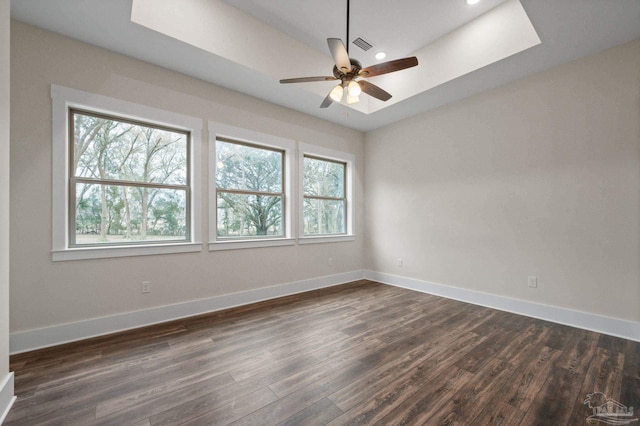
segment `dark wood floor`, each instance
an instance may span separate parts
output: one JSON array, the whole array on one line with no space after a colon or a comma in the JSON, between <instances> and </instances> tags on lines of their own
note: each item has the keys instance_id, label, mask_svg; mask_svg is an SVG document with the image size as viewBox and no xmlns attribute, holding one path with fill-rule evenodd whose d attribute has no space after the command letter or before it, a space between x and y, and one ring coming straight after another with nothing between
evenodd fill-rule
<instances>
[{"instance_id":1,"label":"dark wood floor","mask_svg":"<svg viewBox=\"0 0 640 426\"><path fill-rule=\"evenodd\" d=\"M355 283L212 314L19 355L10 358L18 397L5 425L171 425L175 424L216 425L342 425L346 424L417 425L584 425L590 410L582 404L587 394L597 390L629 406L640 407L640 343L361 280Z\"/></svg>"}]
</instances>

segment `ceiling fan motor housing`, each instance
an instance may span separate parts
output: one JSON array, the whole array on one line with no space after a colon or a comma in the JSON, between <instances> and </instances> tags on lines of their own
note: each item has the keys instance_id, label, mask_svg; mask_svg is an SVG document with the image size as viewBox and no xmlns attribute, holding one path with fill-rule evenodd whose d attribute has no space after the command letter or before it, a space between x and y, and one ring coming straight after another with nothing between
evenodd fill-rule
<instances>
[{"instance_id":1,"label":"ceiling fan motor housing","mask_svg":"<svg viewBox=\"0 0 640 426\"><path fill-rule=\"evenodd\" d=\"M350 81L357 77L362 68L361 63L357 60L349 58L351 65L351 70L346 73L339 69L334 64L333 71L333 75L338 79L345 81Z\"/></svg>"}]
</instances>

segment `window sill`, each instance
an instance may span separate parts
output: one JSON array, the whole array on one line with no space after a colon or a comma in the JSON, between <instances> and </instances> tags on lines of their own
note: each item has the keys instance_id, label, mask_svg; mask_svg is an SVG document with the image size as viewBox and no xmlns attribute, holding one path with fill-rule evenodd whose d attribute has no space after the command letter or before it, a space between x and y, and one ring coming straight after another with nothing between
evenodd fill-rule
<instances>
[{"instance_id":1,"label":"window sill","mask_svg":"<svg viewBox=\"0 0 640 426\"><path fill-rule=\"evenodd\" d=\"M307 244L327 243L348 242L355 241L355 235L327 235L325 236L316 236L310 237L312 236L300 237L298 240L298 244L302 245Z\"/></svg>"},{"instance_id":2,"label":"window sill","mask_svg":"<svg viewBox=\"0 0 640 426\"><path fill-rule=\"evenodd\" d=\"M279 238L277 239L245 240L224 240L209 243L209 251L228 250L243 249L256 248L295 245L295 239L289 238Z\"/></svg>"},{"instance_id":3,"label":"window sill","mask_svg":"<svg viewBox=\"0 0 640 426\"><path fill-rule=\"evenodd\" d=\"M124 246L92 247L73 248L62 250L52 250L52 261L58 261L83 260L90 259L109 258L152 255L199 252L202 251L202 243L172 243L168 244L148 245Z\"/></svg>"}]
</instances>

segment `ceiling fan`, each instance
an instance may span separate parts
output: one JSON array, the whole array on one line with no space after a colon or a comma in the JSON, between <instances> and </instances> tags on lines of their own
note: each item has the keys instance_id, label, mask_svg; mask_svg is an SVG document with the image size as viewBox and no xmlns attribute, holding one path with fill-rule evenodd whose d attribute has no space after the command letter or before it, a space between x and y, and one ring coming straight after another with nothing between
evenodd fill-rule
<instances>
[{"instance_id":1,"label":"ceiling fan","mask_svg":"<svg viewBox=\"0 0 640 426\"><path fill-rule=\"evenodd\" d=\"M306 77L283 79L279 82L283 84L340 80L339 84L333 88L321 103L320 108L326 108L334 102L341 102L345 92L347 96L347 103L351 104L359 101L358 95L363 92L375 98L386 101L393 97L388 92L364 79L413 67L419 65L416 56L389 61L363 68L359 61L349 57L348 49L339 38L328 38L327 41L330 53L335 63L332 76ZM349 40L349 0L347 0L347 40Z\"/></svg>"}]
</instances>

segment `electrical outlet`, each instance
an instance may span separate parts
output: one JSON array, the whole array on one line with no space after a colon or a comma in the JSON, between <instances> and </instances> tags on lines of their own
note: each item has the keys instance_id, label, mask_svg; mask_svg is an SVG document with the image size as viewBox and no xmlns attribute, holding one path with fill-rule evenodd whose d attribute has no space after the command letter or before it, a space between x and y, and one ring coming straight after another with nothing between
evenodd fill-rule
<instances>
[{"instance_id":1,"label":"electrical outlet","mask_svg":"<svg viewBox=\"0 0 640 426\"><path fill-rule=\"evenodd\" d=\"M143 281L141 284L141 294L144 294L151 293L151 282L149 281Z\"/></svg>"},{"instance_id":2,"label":"electrical outlet","mask_svg":"<svg viewBox=\"0 0 640 426\"><path fill-rule=\"evenodd\" d=\"M328 266L333 266L333 258L331 257L329 257L327 263Z\"/></svg>"},{"instance_id":3,"label":"electrical outlet","mask_svg":"<svg viewBox=\"0 0 640 426\"><path fill-rule=\"evenodd\" d=\"M401 258L397 258L397 267L403 267L403 259Z\"/></svg>"},{"instance_id":4,"label":"electrical outlet","mask_svg":"<svg viewBox=\"0 0 640 426\"><path fill-rule=\"evenodd\" d=\"M537 277L535 276L529 276L528 279L528 287L533 288L537 288Z\"/></svg>"}]
</instances>

